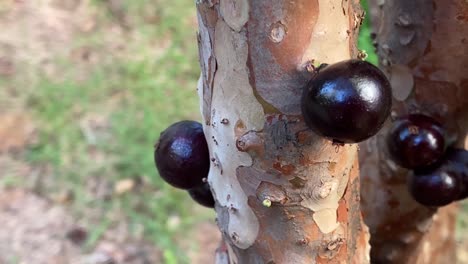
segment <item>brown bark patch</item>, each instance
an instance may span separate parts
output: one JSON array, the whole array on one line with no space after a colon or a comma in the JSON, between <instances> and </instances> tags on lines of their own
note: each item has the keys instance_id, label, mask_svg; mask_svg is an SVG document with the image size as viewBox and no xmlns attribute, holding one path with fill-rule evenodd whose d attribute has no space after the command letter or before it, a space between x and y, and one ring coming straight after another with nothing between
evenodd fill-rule
<instances>
[{"instance_id":1,"label":"brown bark patch","mask_svg":"<svg viewBox=\"0 0 468 264\"><path fill-rule=\"evenodd\" d=\"M250 20L247 26L249 45L249 66L251 74L250 82L259 96L274 108L285 114L300 114L300 101L301 89L306 82L306 80L299 71L301 60L310 40L314 24L317 19L318 1L301 0L292 2L286 1L273 0L271 1L251 1L250 14ZM265 112L269 112L268 108L264 106Z\"/></svg>"}]
</instances>

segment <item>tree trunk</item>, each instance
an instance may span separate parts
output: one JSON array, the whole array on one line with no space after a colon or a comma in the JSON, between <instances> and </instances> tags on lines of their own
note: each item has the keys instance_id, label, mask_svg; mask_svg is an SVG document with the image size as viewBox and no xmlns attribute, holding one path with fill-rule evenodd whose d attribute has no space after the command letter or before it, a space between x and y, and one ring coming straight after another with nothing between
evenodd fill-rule
<instances>
[{"instance_id":1,"label":"tree trunk","mask_svg":"<svg viewBox=\"0 0 468 264\"><path fill-rule=\"evenodd\" d=\"M198 40L202 72L198 88L212 163L208 179L216 200L217 222L222 233L224 242L217 253L217 263L369 263L368 232L361 219L357 151L357 145L337 146L311 132L304 124L300 109L300 99L303 87L309 78L314 62L332 63L357 56L356 36L363 14L356 0L299 0L293 1L271 0L198 0L197 4L199 27Z\"/></svg>"},{"instance_id":2,"label":"tree trunk","mask_svg":"<svg viewBox=\"0 0 468 264\"><path fill-rule=\"evenodd\" d=\"M375 33L379 31L381 21L382 11L383 6L385 2L384 0L367 0L368 14L365 15L369 16L371 32L375 34Z\"/></svg>"},{"instance_id":3,"label":"tree trunk","mask_svg":"<svg viewBox=\"0 0 468 264\"><path fill-rule=\"evenodd\" d=\"M458 148L467 148L468 112L468 5L466 0L429 1L423 0L388 0L383 2L379 31L376 39L381 65L390 78L394 97L392 116L394 118L411 113L425 113L439 120L448 129ZM371 253L372 263L455 263L455 246L454 235L456 215L456 208L452 205L438 210L422 206L411 199L407 190L406 179L411 172L397 166L390 160L386 151L385 141L388 125L375 137L361 145L360 159L362 186L362 203L364 218L370 229L371 235Z\"/></svg>"}]
</instances>

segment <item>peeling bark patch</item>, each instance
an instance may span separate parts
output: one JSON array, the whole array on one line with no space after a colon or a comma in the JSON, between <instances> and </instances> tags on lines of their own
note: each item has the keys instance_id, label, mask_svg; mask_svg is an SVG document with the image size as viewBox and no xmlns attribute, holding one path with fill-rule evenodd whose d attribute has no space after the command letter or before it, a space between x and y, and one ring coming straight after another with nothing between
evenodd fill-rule
<instances>
[{"instance_id":1,"label":"peeling bark patch","mask_svg":"<svg viewBox=\"0 0 468 264\"><path fill-rule=\"evenodd\" d=\"M432 115L441 117L453 115L462 110L467 99L458 93L468 87L457 87L453 82L433 81L415 77L415 89L413 98L417 103L418 107L422 110L428 112ZM446 109L442 111L441 107L435 107L439 105L444 105ZM447 124L451 121L444 118L443 123Z\"/></svg>"},{"instance_id":2,"label":"peeling bark patch","mask_svg":"<svg viewBox=\"0 0 468 264\"><path fill-rule=\"evenodd\" d=\"M285 175L289 175L293 174L294 170L295 170L295 166L292 164L283 164L279 161L273 163L273 168L278 171L282 173L281 174Z\"/></svg>"},{"instance_id":3,"label":"peeling bark patch","mask_svg":"<svg viewBox=\"0 0 468 264\"><path fill-rule=\"evenodd\" d=\"M459 21L454 18L459 14L463 13L468 17L468 6L464 0L458 0L454 1L449 1L450 4L435 1L434 13L433 16L434 26L430 41L431 47L430 51L425 54L418 62L416 67L414 67L415 73L415 77L425 78L429 80L450 82L460 87L460 81L465 78L468 71L468 59L466 55L468 52L468 46L466 43L466 36L468 36L468 23Z\"/></svg>"},{"instance_id":4,"label":"peeling bark patch","mask_svg":"<svg viewBox=\"0 0 468 264\"><path fill-rule=\"evenodd\" d=\"M358 42L359 34L359 28L354 28L351 26L356 24L355 18L356 18L356 14L361 14L357 16L360 19L359 24L362 24L365 15L365 11L361 7L359 0L342 0L342 6L345 11L347 6L347 12L344 11L343 14L348 17L349 21L350 28L345 32L348 34L349 40L348 42L349 54L351 58L355 58L359 56L359 51L357 46ZM373 25L376 23L372 23Z\"/></svg>"},{"instance_id":5,"label":"peeling bark patch","mask_svg":"<svg viewBox=\"0 0 468 264\"><path fill-rule=\"evenodd\" d=\"M347 248L346 243L347 243L346 238L345 229L342 225L333 232L323 237L319 247L317 263L329 263L332 259L337 258L340 254L340 259L350 253L346 252Z\"/></svg>"},{"instance_id":6,"label":"peeling bark patch","mask_svg":"<svg viewBox=\"0 0 468 264\"><path fill-rule=\"evenodd\" d=\"M215 263L218 264L230 264L229 259L229 253L226 245L222 242L223 244L216 250L215 255Z\"/></svg>"},{"instance_id":7,"label":"peeling bark patch","mask_svg":"<svg viewBox=\"0 0 468 264\"><path fill-rule=\"evenodd\" d=\"M274 124L269 131L270 133L269 137L270 136L273 140L274 145L278 148L285 146L290 140L291 142L291 138L288 132L288 127L286 121L279 121Z\"/></svg>"},{"instance_id":8,"label":"peeling bark patch","mask_svg":"<svg viewBox=\"0 0 468 264\"><path fill-rule=\"evenodd\" d=\"M365 11L361 10L361 12L355 12L354 15L354 25L353 29L355 30L359 28L362 24L365 17Z\"/></svg>"},{"instance_id":9,"label":"peeling bark patch","mask_svg":"<svg viewBox=\"0 0 468 264\"><path fill-rule=\"evenodd\" d=\"M212 167L217 168L219 171L220 175L223 175L223 167L219 158L218 157L217 153L214 152L213 155L215 156L211 159L212 163Z\"/></svg>"},{"instance_id":10,"label":"peeling bark patch","mask_svg":"<svg viewBox=\"0 0 468 264\"><path fill-rule=\"evenodd\" d=\"M304 187L306 182L306 181L298 177L294 177L293 179L289 180L289 181L293 187L293 188L300 189Z\"/></svg>"},{"instance_id":11,"label":"peeling bark patch","mask_svg":"<svg viewBox=\"0 0 468 264\"><path fill-rule=\"evenodd\" d=\"M337 214L336 209L326 209L328 208L317 211L313 214L313 218L315 222L320 229L322 233L327 234L335 230L339 225L337 221Z\"/></svg>"},{"instance_id":12,"label":"peeling bark patch","mask_svg":"<svg viewBox=\"0 0 468 264\"><path fill-rule=\"evenodd\" d=\"M410 69L404 65L396 64L391 66L390 75L390 81L392 89L392 93L394 98L399 101L403 101L407 99L410 95L413 90L414 85L414 81L412 73Z\"/></svg>"},{"instance_id":13,"label":"peeling bark patch","mask_svg":"<svg viewBox=\"0 0 468 264\"><path fill-rule=\"evenodd\" d=\"M258 96L271 106L265 108L273 108L284 114L300 114L300 97L302 93L301 89L307 80L298 70L303 65L301 61L305 50L310 40L310 36L317 17L317 0L304 0L292 1L271 0L267 1L250 1L250 18L247 28L249 43L249 64L252 86L256 89Z\"/></svg>"},{"instance_id":14,"label":"peeling bark patch","mask_svg":"<svg viewBox=\"0 0 468 264\"><path fill-rule=\"evenodd\" d=\"M263 156L264 150L264 142L262 133L261 133L254 131L250 131L239 137L236 141L236 146L239 151L244 152L248 152L252 155L259 156Z\"/></svg>"},{"instance_id":15,"label":"peeling bark patch","mask_svg":"<svg viewBox=\"0 0 468 264\"><path fill-rule=\"evenodd\" d=\"M386 66L393 64L407 64L413 61L423 55L426 48L429 44L433 29L433 6L432 1L422 0L406 1L401 0L397 1L387 1L383 7L383 14L380 29L376 41L383 44L378 47L380 61L385 62Z\"/></svg>"},{"instance_id":16,"label":"peeling bark patch","mask_svg":"<svg viewBox=\"0 0 468 264\"><path fill-rule=\"evenodd\" d=\"M301 192L301 205L313 211L313 218L322 232L326 234L331 232L338 227L337 215L337 211L340 199L343 197L355 159L351 158L340 160L344 157L350 157L351 153L356 152L356 146L349 145L345 145L337 156L338 160L331 161L336 164L331 171L328 163L318 164L314 165L314 178L309 178L306 184L307 187ZM342 173L338 175L333 175L337 172Z\"/></svg>"},{"instance_id":17,"label":"peeling bark patch","mask_svg":"<svg viewBox=\"0 0 468 264\"><path fill-rule=\"evenodd\" d=\"M338 253L341 248L342 244L346 243L345 242L343 238L336 238L335 240L326 242L325 244L322 244L322 246L321 250L319 254L320 257L323 258L331 259L335 257Z\"/></svg>"},{"instance_id":18,"label":"peeling bark patch","mask_svg":"<svg viewBox=\"0 0 468 264\"><path fill-rule=\"evenodd\" d=\"M215 191L215 198L219 205L229 208L235 208L236 210L228 210L229 222L225 236L238 248L244 249L250 247L254 242L258 233L258 221L247 202L248 198L239 184L236 171L239 166L252 166L252 159L248 153L238 151L236 144L236 139L247 131L258 131L262 129L264 121L262 108L253 95L253 90L248 81L248 73L245 67L247 59L248 48L246 42L245 33L233 31L223 20L218 20L214 33L214 53L217 59L218 66L214 81L214 86L211 103L211 120L219 120L224 118L228 120L236 120L234 127L226 125L214 125L204 127L205 135L208 139L216 139L217 143L209 144L210 153L214 160L211 165L208 181ZM232 234L236 234L234 241ZM229 194L230 200L226 201Z\"/></svg>"},{"instance_id":19,"label":"peeling bark patch","mask_svg":"<svg viewBox=\"0 0 468 264\"><path fill-rule=\"evenodd\" d=\"M235 31L239 32L242 28L247 22L249 17L249 7L248 0L220 0L220 9L221 15L224 19L227 24Z\"/></svg>"},{"instance_id":20,"label":"peeling bark patch","mask_svg":"<svg viewBox=\"0 0 468 264\"><path fill-rule=\"evenodd\" d=\"M210 115L212 95L214 76L216 72L217 65L216 60L214 55L212 39L211 40L210 32L213 33L212 27L211 30L209 22L213 23L214 18L208 19L207 17L203 18L201 15L202 12L198 12L197 15L199 27L199 31L197 38L199 50L200 62L200 66L202 70L201 77L201 86L199 82L198 88L198 92L202 95L203 100L200 105L203 116L205 120L205 123L210 124ZM214 11L210 10L203 13L206 16L215 16ZM201 9L206 8L201 3L198 7ZM205 25L206 22L209 25Z\"/></svg>"},{"instance_id":21,"label":"peeling bark patch","mask_svg":"<svg viewBox=\"0 0 468 264\"><path fill-rule=\"evenodd\" d=\"M347 14L343 14L343 8L346 9L349 7L344 8L343 5L349 5L348 1L338 3L338 1L320 1L319 6L318 19L314 27L309 46L306 51L302 59L302 63L305 63L312 58L317 62L330 64L347 59L351 57L350 50L350 38L347 33L350 28L350 20ZM358 21L358 27L360 21L357 17L352 21Z\"/></svg>"}]
</instances>

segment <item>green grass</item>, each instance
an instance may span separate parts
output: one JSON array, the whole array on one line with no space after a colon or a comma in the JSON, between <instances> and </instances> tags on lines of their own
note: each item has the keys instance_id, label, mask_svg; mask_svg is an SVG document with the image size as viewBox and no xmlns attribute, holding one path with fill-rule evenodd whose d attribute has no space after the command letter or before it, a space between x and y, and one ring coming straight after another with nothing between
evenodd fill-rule
<instances>
[{"instance_id":1,"label":"green grass","mask_svg":"<svg viewBox=\"0 0 468 264\"><path fill-rule=\"evenodd\" d=\"M378 58L371 40L371 25L370 16L368 11L368 5L367 0L361 0L361 4L364 9L365 11L366 9L366 15L364 20L360 29L360 33L358 41L358 48L366 52L368 56L366 59L369 62L375 65L378 65Z\"/></svg>"},{"instance_id":2,"label":"green grass","mask_svg":"<svg viewBox=\"0 0 468 264\"><path fill-rule=\"evenodd\" d=\"M40 124L39 141L29 149L27 156L29 162L36 164L50 164L53 169L54 183L51 192L67 188L73 190L76 198L72 207L78 217L86 218L86 208L102 208L102 222L91 228L87 246L91 248L111 224L107 217L109 212L122 211L130 220L130 227L143 225L145 236L161 248L166 263L184 263L189 261L178 245L177 237L189 230L197 221L215 216L211 211L194 212L192 203L185 192L176 190L161 181L157 175L152 159L153 145L162 130L170 124L180 119L200 119L199 112L196 86L199 70L195 29L191 23L195 16L194 0L154 0L124 1L124 9L132 32L128 33L125 52L109 54L104 38L108 25L114 23L117 18L112 16L103 1L95 0L94 4L98 14L98 29L82 35L74 42L75 48L88 47L99 55L99 63L85 66L76 65L67 57L58 57L56 63L62 66L57 78L52 78L38 70L38 76L28 100L28 105ZM151 187L109 199L99 199L84 189L88 182L94 179L104 179L112 183L125 178L143 178ZM104 117L107 122L103 133L92 141L83 133L82 120L93 114ZM369 36L368 23L366 19L359 42L360 46L369 54L369 61L376 62ZM181 217L181 224L176 230L167 227L171 216ZM154 56L154 47L167 42L161 55ZM103 156L102 162L96 162L95 151ZM86 76L76 76L86 67Z\"/></svg>"},{"instance_id":3,"label":"green grass","mask_svg":"<svg viewBox=\"0 0 468 264\"><path fill-rule=\"evenodd\" d=\"M95 8L102 14L99 18L101 29L80 37L74 44L78 47L88 47L100 53L103 61L88 70L89 75L84 78L77 78L75 65L66 58L57 58L57 63L63 65L59 78L50 78L42 74L27 102L40 124L39 141L29 149L27 159L34 164L52 164L56 190L68 188L74 191L76 199L73 206L77 215L84 217L86 207L102 208L104 220L108 211L122 211L130 219L130 226L143 225L145 236L162 249L166 263L188 262L178 245L175 237L186 231L196 222L214 214L208 211L194 214L192 203L185 192L176 190L163 183L157 175L152 158L153 146L161 131L176 120L187 119L199 119L198 100L196 94L196 83L199 71L195 29L187 26L183 18L193 18L195 10L192 0L164 1L126 1L125 9L133 31L129 37L137 36L139 41L126 44L126 54L113 54L102 56L106 51L102 38L107 23L114 23L102 1L95 1ZM98 199L83 188L92 178L103 179L112 183L125 178L142 178L151 184L146 189L110 199ZM90 114L104 116L108 122L105 134L91 141L84 135L81 122ZM111 223L106 220L91 229L87 246L92 247ZM170 43L162 55L154 58L152 48L168 38ZM176 231L168 228L168 221L170 216L179 216L182 220ZM104 161L97 165L90 151L102 153ZM158 24L144 23L147 16L157 16Z\"/></svg>"}]
</instances>

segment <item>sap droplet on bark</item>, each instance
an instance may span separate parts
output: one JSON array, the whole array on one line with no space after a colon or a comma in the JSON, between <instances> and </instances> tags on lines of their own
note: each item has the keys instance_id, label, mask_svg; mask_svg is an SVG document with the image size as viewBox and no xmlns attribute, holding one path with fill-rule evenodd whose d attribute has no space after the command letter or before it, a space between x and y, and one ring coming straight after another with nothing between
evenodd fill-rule
<instances>
[{"instance_id":1,"label":"sap droplet on bark","mask_svg":"<svg viewBox=\"0 0 468 264\"><path fill-rule=\"evenodd\" d=\"M285 35L286 35L286 31L285 26L280 22L276 22L272 27L270 34L270 38L274 43L278 43L282 41L283 40Z\"/></svg>"},{"instance_id":2,"label":"sap droplet on bark","mask_svg":"<svg viewBox=\"0 0 468 264\"><path fill-rule=\"evenodd\" d=\"M256 191L256 195L258 199L258 200L262 202L264 206L268 207L270 207L265 205L265 203L270 204L275 203L284 204L287 200L287 198L286 193L282 187L269 182L261 182ZM269 201L270 202L265 202L265 201Z\"/></svg>"},{"instance_id":3,"label":"sap droplet on bark","mask_svg":"<svg viewBox=\"0 0 468 264\"><path fill-rule=\"evenodd\" d=\"M403 101L407 99L413 90L414 85L414 81L413 76L410 69L406 65L396 64L391 67L390 81L392 88L393 97L399 101Z\"/></svg>"},{"instance_id":4,"label":"sap droplet on bark","mask_svg":"<svg viewBox=\"0 0 468 264\"><path fill-rule=\"evenodd\" d=\"M270 208L272 204L271 200L267 199L265 199L262 201L262 205L269 208L269 206Z\"/></svg>"}]
</instances>

